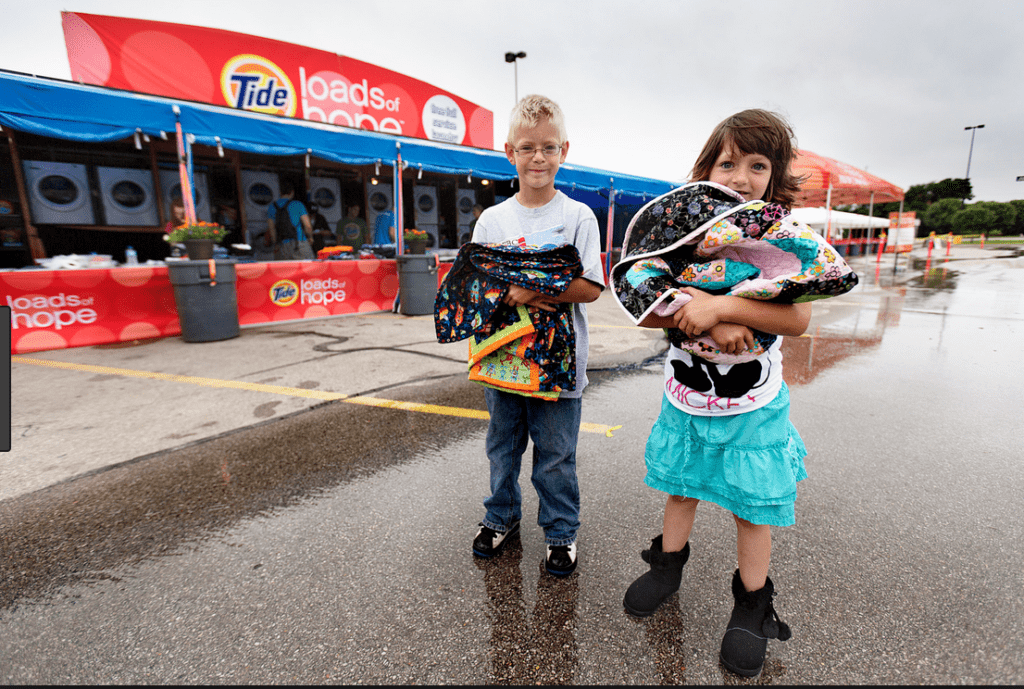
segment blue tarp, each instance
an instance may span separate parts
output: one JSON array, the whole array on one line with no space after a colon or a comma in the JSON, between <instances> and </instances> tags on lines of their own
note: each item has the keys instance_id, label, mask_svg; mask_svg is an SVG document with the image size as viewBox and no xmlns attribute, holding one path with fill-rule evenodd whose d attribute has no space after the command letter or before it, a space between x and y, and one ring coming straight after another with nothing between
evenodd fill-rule
<instances>
[{"instance_id":1,"label":"blue tarp","mask_svg":"<svg viewBox=\"0 0 1024 689\"><path fill-rule=\"evenodd\" d=\"M381 163L393 167L399 155L409 168L495 180L512 180L516 175L503 152L452 145L234 109L77 83L0 71L0 125L46 137L92 142L120 141L138 132L153 136L172 135L179 117L183 131L200 144L265 155L304 155L350 165ZM555 185L566 190L598 193L606 200L611 187L615 189L616 203L641 203L677 187L679 183L566 164L558 172Z\"/></svg>"}]
</instances>

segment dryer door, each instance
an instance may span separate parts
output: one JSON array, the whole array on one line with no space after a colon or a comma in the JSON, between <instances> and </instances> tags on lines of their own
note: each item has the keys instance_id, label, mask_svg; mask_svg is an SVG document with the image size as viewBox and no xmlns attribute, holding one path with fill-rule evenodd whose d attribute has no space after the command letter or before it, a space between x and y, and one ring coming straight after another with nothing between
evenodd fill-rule
<instances>
[{"instance_id":1,"label":"dryer door","mask_svg":"<svg viewBox=\"0 0 1024 689\"><path fill-rule=\"evenodd\" d=\"M310 196L312 203L316 204L318 212L323 216L330 226L333 232L336 228L337 222L342 218L340 183L338 179L310 176Z\"/></svg>"},{"instance_id":2,"label":"dryer door","mask_svg":"<svg viewBox=\"0 0 1024 689\"><path fill-rule=\"evenodd\" d=\"M45 161L22 161L26 185L28 189L30 210L33 222L41 224L65 223L70 224L94 224L95 220L90 195L90 188L86 167L79 164L58 163Z\"/></svg>"},{"instance_id":3,"label":"dryer door","mask_svg":"<svg viewBox=\"0 0 1024 689\"><path fill-rule=\"evenodd\" d=\"M159 224L151 172L146 170L124 168L96 167L101 192L101 196L107 224L122 226L155 226Z\"/></svg>"}]
</instances>

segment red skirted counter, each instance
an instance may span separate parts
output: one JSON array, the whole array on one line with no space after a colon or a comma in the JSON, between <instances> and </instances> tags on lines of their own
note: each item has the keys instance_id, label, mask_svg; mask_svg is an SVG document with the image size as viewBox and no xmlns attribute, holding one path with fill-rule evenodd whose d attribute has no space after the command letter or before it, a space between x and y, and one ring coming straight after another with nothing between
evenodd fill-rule
<instances>
[{"instance_id":1,"label":"red skirted counter","mask_svg":"<svg viewBox=\"0 0 1024 689\"><path fill-rule=\"evenodd\" d=\"M0 300L11 309L11 353L23 353L178 335L181 329L166 265L52 271L30 270L0 272ZM400 287L396 261L384 259L338 261L299 261L235 264L239 322L242 327L277 322L359 313L391 310ZM452 264L442 262L437 273L440 282Z\"/></svg>"}]
</instances>

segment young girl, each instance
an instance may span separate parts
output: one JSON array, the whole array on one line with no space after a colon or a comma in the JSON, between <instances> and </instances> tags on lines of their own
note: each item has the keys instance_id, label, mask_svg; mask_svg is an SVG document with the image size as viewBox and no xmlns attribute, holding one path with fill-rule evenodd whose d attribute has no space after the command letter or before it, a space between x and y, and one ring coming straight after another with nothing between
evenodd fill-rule
<instances>
[{"instance_id":1,"label":"young girl","mask_svg":"<svg viewBox=\"0 0 1024 689\"><path fill-rule=\"evenodd\" d=\"M762 669L768 638L788 639L791 633L773 609L774 584L768 576L772 527L793 525L796 483L805 478L805 446L789 419L789 391L782 377L781 337L802 335L810 320L810 303L792 303L793 296L838 294L852 288L857 278L824 240L787 218L800 182L788 170L794 154L793 131L780 117L762 110L745 110L719 123L696 160L690 183L649 204L633 219L624 244L624 259L611 274L621 303L640 326L667 329L671 345L665 362L666 384L661 412L646 444L647 484L668 494L661 533L642 554L651 569L631 584L624 597L625 610L636 616L650 616L680 585L682 569L690 554L689 539L699 501L711 501L732 512L737 529L737 561L731 587L735 604L720 648L724 667L743 676L756 676ZM751 256L769 257L754 269L742 260ZM802 241L801 260L789 252ZM717 293L683 286L689 281ZM672 283L659 282L661 273L672 276ZM762 300L775 288L775 301ZM700 263L718 251L717 260Z\"/></svg>"}]
</instances>

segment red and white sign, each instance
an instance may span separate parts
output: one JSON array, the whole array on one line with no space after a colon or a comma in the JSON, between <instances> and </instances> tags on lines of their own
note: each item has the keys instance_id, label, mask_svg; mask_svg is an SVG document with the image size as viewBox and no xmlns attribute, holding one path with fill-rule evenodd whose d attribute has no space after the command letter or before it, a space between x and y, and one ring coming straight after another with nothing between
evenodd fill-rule
<instances>
[{"instance_id":1,"label":"red and white sign","mask_svg":"<svg viewBox=\"0 0 1024 689\"><path fill-rule=\"evenodd\" d=\"M139 267L50 271L39 270L0 272L0 301L11 308L11 353L19 353L83 346L175 335L181 332L172 288L167 275L167 267Z\"/></svg>"},{"instance_id":2,"label":"red and white sign","mask_svg":"<svg viewBox=\"0 0 1024 689\"><path fill-rule=\"evenodd\" d=\"M487 149L493 149L493 115L490 111L420 80L341 55L294 44L223 30L196 26L80 13L62 12L62 22L73 80L152 94L229 106L236 108Z\"/></svg>"},{"instance_id":3,"label":"red and white sign","mask_svg":"<svg viewBox=\"0 0 1024 689\"><path fill-rule=\"evenodd\" d=\"M11 353L16 354L178 335L181 329L167 266L140 266L102 269L0 272L0 303L11 307ZM341 315L391 310L400 285L395 260L361 260L357 261L298 261L236 264L236 293L240 326ZM438 273L439 282L451 267L451 263L441 263Z\"/></svg>"},{"instance_id":4,"label":"red and white sign","mask_svg":"<svg viewBox=\"0 0 1024 689\"><path fill-rule=\"evenodd\" d=\"M357 261L291 261L236 264L239 321L242 326L262 323L387 310L392 308L399 284L395 261L361 260Z\"/></svg>"},{"instance_id":5,"label":"red and white sign","mask_svg":"<svg viewBox=\"0 0 1024 689\"><path fill-rule=\"evenodd\" d=\"M916 212L912 211L902 212L890 212L889 217L890 225L885 249L885 253L904 253L912 251L916 230Z\"/></svg>"}]
</instances>

